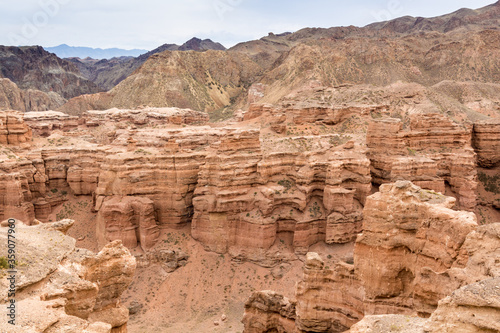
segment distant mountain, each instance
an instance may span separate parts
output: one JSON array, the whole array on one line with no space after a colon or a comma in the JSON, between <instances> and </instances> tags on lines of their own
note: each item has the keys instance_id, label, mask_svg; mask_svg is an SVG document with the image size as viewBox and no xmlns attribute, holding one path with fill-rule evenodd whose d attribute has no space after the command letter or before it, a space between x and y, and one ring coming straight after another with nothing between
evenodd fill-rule
<instances>
[{"instance_id":1,"label":"distant mountain","mask_svg":"<svg viewBox=\"0 0 500 333\"><path fill-rule=\"evenodd\" d=\"M209 39L202 40L198 38L193 38L182 45L172 44L164 44L153 50L136 57L117 57L110 59L105 59L99 60L75 57L70 57L66 59L76 64L84 77L95 83L104 90L110 90L131 74L145 62L152 55L166 51L197 51L201 52L209 50L216 50L223 51L227 49L224 46Z\"/></svg>"},{"instance_id":2,"label":"distant mountain","mask_svg":"<svg viewBox=\"0 0 500 333\"><path fill-rule=\"evenodd\" d=\"M221 44L213 41L209 39L202 40L198 38L194 37L186 42L180 46L176 44L164 44L157 48L142 55L138 57L138 60L143 61L147 60L151 55L162 52L167 51L198 51L215 50L219 50L223 51L227 49Z\"/></svg>"},{"instance_id":3,"label":"distant mountain","mask_svg":"<svg viewBox=\"0 0 500 333\"><path fill-rule=\"evenodd\" d=\"M178 50L183 51L187 51L192 50L196 51L215 50L225 51L226 49L222 44L211 41L213 40L208 39L202 40L196 37L191 39L182 45L180 46Z\"/></svg>"},{"instance_id":4,"label":"distant mountain","mask_svg":"<svg viewBox=\"0 0 500 333\"><path fill-rule=\"evenodd\" d=\"M44 47L49 52L55 53L58 57L63 58L73 58L71 57L85 58L89 57L95 59L110 59L115 57L119 57L126 56L136 57L149 51L145 50L139 49L128 50L116 48L104 49L99 48L81 47L75 47L64 44L54 47Z\"/></svg>"}]
</instances>

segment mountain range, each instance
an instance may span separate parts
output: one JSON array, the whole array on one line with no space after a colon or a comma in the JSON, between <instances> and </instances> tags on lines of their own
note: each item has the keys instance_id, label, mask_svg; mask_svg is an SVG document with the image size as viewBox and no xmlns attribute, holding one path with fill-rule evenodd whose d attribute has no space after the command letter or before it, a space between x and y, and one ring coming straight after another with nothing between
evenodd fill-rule
<instances>
[{"instance_id":1,"label":"mountain range","mask_svg":"<svg viewBox=\"0 0 500 333\"><path fill-rule=\"evenodd\" d=\"M69 58L74 57L85 58L89 57L95 59L110 59L116 57L128 56L131 57L136 57L149 51L146 50L136 49L128 50L116 48L111 48L103 49L99 48L83 47L78 47L70 46L66 44L62 44L54 47L44 47L47 51L55 54L61 58Z\"/></svg>"},{"instance_id":2,"label":"mountain range","mask_svg":"<svg viewBox=\"0 0 500 333\"><path fill-rule=\"evenodd\" d=\"M370 84L383 87L399 81L413 82L428 88L445 81L495 83L500 80L500 47L500 1L479 9L461 9L453 13L433 18L403 17L362 27L305 28L293 33L271 34L263 38L238 44L227 50L220 43L194 38L182 45L166 44L136 57L125 56L108 59L76 58L61 59L37 48L11 48L0 54L0 67L2 75L23 89L36 89L46 93L57 93L65 100L74 98L60 109L74 114L86 109L118 107L134 108L141 105L186 107L208 111L243 108L248 105L248 92L253 85L259 84L263 87L259 101L274 103L308 82L315 80L326 86L350 84ZM78 77L77 89L64 73L70 73L68 77ZM82 93L89 96L79 97ZM97 92L101 94L88 95Z\"/></svg>"}]
</instances>

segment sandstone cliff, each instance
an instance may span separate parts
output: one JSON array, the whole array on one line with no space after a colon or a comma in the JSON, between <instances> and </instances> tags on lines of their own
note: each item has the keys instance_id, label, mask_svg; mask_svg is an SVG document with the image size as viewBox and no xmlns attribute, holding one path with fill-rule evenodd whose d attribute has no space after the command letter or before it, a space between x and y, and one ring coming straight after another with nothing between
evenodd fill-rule
<instances>
[{"instance_id":1,"label":"sandstone cliff","mask_svg":"<svg viewBox=\"0 0 500 333\"><path fill-rule=\"evenodd\" d=\"M296 297L295 315L282 311L283 305L279 295L266 298L265 308L253 301L259 294L254 294L247 304L244 318L255 318L253 322L259 322L258 326L252 325L248 319L243 320L249 332L266 332L260 328L281 330L284 323L296 322L291 332L343 332L367 315L367 319L353 328L353 332L372 332L382 332L384 323L401 324L404 320L399 317L388 317L383 321L369 315L390 314L402 314L427 317L433 314L429 323L431 331L438 332L445 327L459 331L476 330L482 326L495 330L494 317L486 319L486 314L496 312L486 307L489 297L485 293L496 285L500 267L495 260L498 254L498 224L478 227L474 213L450 210L456 199L422 189L408 182L382 185L379 192L367 198L363 213L363 230L356 240L353 263L338 262L331 267L325 267L324 261L315 253L308 253L305 262L303 279L297 284ZM423 328L425 321L412 319L400 327L408 332ZM479 318L455 315L454 311L485 313ZM469 300L473 293L484 295L474 300ZM479 285L466 286L483 280Z\"/></svg>"},{"instance_id":2,"label":"sandstone cliff","mask_svg":"<svg viewBox=\"0 0 500 333\"><path fill-rule=\"evenodd\" d=\"M421 114L417 113L410 115L408 129L404 130L402 120L393 118L373 120L368 127L366 142L369 149L369 156L372 163L372 173L374 177L374 182L381 183L405 179L423 187L444 193L448 185L458 198L458 206L463 209L474 210L476 203L476 191L477 184L476 173L475 154L471 146L472 130L470 126L455 124L444 115L436 114Z\"/></svg>"}]
</instances>

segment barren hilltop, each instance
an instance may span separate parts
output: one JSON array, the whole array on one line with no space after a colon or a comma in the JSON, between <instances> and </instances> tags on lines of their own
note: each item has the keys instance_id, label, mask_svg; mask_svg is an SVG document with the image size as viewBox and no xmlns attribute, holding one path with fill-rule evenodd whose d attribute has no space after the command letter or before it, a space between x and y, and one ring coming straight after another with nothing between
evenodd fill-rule
<instances>
[{"instance_id":1,"label":"barren hilltop","mask_svg":"<svg viewBox=\"0 0 500 333\"><path fill-rule=\"evenodd\" d=\"M2 314L6 317L13 299L18 306L17 326L0 321L1 332L226 332L231 333L382 332L497 332L500 320L500 6L500 2L476 10L464 9L436 18L404 17L363 27L309 28L242 43L227 50L213 41L193 39L183 46L166 44L144 56L100 61L89 59L62 60L38 47L0 49L0 194L0 237L6 245L16 220L15 296L9 296L10 280L2 279ZM8 257L8 247L0 246L0 273L10 277Z\"/></svg>"}]
</instances>

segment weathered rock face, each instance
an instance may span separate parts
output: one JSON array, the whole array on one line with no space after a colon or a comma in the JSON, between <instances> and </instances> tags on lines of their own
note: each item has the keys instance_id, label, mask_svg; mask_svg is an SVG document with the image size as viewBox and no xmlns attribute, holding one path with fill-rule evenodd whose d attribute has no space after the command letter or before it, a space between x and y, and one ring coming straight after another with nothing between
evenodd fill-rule
<instances>
[{"instance_id":1,"label":"weathered rock face","mask_svg":"<svg viewBox=\"0 0 500 333\"><path fill-rule=\"evenodd\" d=\"M295 303L290 301L285 297L271 291L260 291L253 294L245 304L245 314L242 321L245 326L245 333L275 332L282 333L294 332L295 326Z\"/></svg>"},{"instance_id":2,"label":"weathered rock face","mask_svg":"<svg viewBox=\"0 0 500 333\"><path fill-rule=\"evenodd\" d=\"M297 285L296 293L297 303L296 316L297 314L296 324L298 332L340 332L344 331L363 317L363 301L364 293L359 280L355 274L354 266L346 263L339 263L330 269L325 267L322 259L315 253L308 253L304 268L304 274L302 279Z\"/></svg>"},{"instance_id":3,"label":"weathered rock face","mask_svg":"<svg viewBox=\"0 0 500 333\"><path fill-rule=\"evenodd\" d=\"M455 291L449 296L440 301L438 307L429 319L399 315L385 315L367 316L362 320L350 328L349 333L383 333L396 330L399 332L410 333L444 333L495 332L500 330L498 304L500 284L499 278L484 280L474 284L465 286Z\"/></svg>"},{"instance_id":4,"label":"weathered rock face","mask_svg":"<svg viewBox=\"0 0 500 333\"><path fill-rule=\"evenodd\" d=\"M23 120L22 113L15 111L0 111L0 144L5 145L30 145L32 138L32 133L31 129L27 126Z\"/></svg>"},{"instance_id":5,"label":"weathered rock face","mask_svg":"<svg viewBox=\"0 0 500 333\"><path fill-rule=\"evenodd\" d=\"M429 317L438 307L438 302L459 288L483 280L500 277L500 266L498 262L500 239L500 224L492 224L478 227L474 213L450 210L456 199L419 188L408 181L382 185L379 192L368 197L363 212L363 231L357 238L354 251L354 264L339 262L328 268L316 253L307 253L303 278L296 286L295 329L290 332L343 332L365 316L370 317L355 327L353 332L384 332L384 327L396 326L407 332L423 329L425 322L398 317L381 320L369 315L394 314ZM440 315L441 311L453 317L451 308L468 313L474 311L483 314L493 309L477 309L488 301L472 303L465 302L461 303L444 300L435 316L436 325L444 325L446 318ZM458 315L452 319L450 328L463 329L465 333L468 327L474 330L483 317L460 320ZM255 314L260 312L249 306L246 312ZM484 327L495 327L493 320ZM292 317L273 319L273 323ZM477 291L477 295L489 295ZM278 317L278 312L274 311L273 316ZM246 328L251 324L245 321ZM267 318L264 312L261 318ZM251 332L266 332L255 330Z\"/></svg>"},{"instance_id":6,"label":"weathered rock face","mask_svg":"<svg viewBox=\"0 0 500 333\"><path fill-rule=\"evenodd\" d=\"M103 249L95 256L85 258L82 263L84 267L84 279L97 284L98 288L98 292L93 310L90 314L89 319L92 322L106 322L117 328L125 326L128 319L128 309L119 304L119 298L132 282L136 266L136 260L130 253L127 248L122 245L121 241L116 241L106 244Z\"/></svg>"},{"instance_id":7,"label":"weathered rock face","mask_svg":"<svg viewBox=\"0 0 500 333\"><path fill-rule=\"evenodd\" d=\"M126 324L128 320L128 310L119 304L119 297L132 281L136 265L135 259L119 241L107 244L100 253L96 255L89 251L75 248L75 239L64 235L75 221L65 220L60 222L36 225L31 227L25 226L20 221L16 221L16 241L18 246L17 253L20 264L17 268L16 299L20 300L17 306L20 310L16 322L20 332L66 332L70 329L79 332L108 333L113 328L121 332L126 332ZM1 303L7 303L8 281L2 281ZM7 225L2 224L3 228L0 228L0 238L7 242ZM11 332L7 328L7 321L1 321L0 329Z\"/></svg>"},{"instance_id":8,"label":"weathered rock face","mask_svg":"<svg viewBox=\"0 0 500 333\"><path fill-rule=\"evenodd\" d=\"M457 259L468 234L477 227L476 216L472 213L454 211L450 209L454 204L455 199L430 191L422 190L409 182L401 181L394 184L382 185L379 192L368 198L364 210L363 232L356 241L354 257L357 275L362 282L365 292L365 314L375 314L397 312L410 314L414 312L429 314L435 309L439 300L449 293L440 282L441 292L435 289L429 290L433 283L421 283L429 271L441 274L451 268Z\"/></svg>"},{"instance_id":9,"label":"weathered rock face","mask_svg":"<svg viewBox=\"0 0 500 333\"><path fill-rule=\"evenodd\" d=\"M317 123L332 125L338 124L353 115L361 115L365 116L371 113L384 112L389 109L389 105L361 105L357 104L338 106L333 106L329 103L324 101L310 102L301 102L303 92L299 92L297 96L286 98L276 106L268 104L251 103L247 112L245 112L243 120L250 120L261 116L275 124L284 124L297 125ZM310 94L319 93L328 96L328 94L324 91L328 88L320 87L306 92Z\"/></svg>"},{"instance_id":10,"label":"weathered rock face","mask_svg":"<svg viewBox=\"0 0 500 333\"><path fill-rule=\"evenodd\" d=\"M454 123L442 114L415 114L410 116L409 129L405 130L400 119L387 119L373 120L369 126L366 140L369 151L368 155L372 164L372 174L374 182L380 184L400 180L409 180L422 187L444 193L447 183L458 199L457 206L463 209L474 210L476 203L476 195L475 191L477 186L475 158L475 154L471 146L472 130Z\"/></svg>"},{"instance_id":11,"label":"weathered rock face","mask_svg":"<svg viewBox=\"0 0 500 333\"><path fill-rule=\"evenodd\" d=\"M12 152L8 151L6 156L2 154L0 158L0 219L4 220L13 217L22 218L29 223L34 220L35 214L34 207L31 202L32 196L30 189L29 179L24 170L24 166L31 167L30 163L26 161L21 161L17 160L17 156Z\"/></svg>"},{"instance_id":12,"label":"weathered rock face","mask_svg":"<svg viewBox=\"0 0 500 333\"><path fill-rule=\"evenodd\" d=\"M480 166L488 168L497 166L500 161L500 121L483 122L474 124L473 135L473 145L477 154L478 162Z\"/></svg>"},{"instance_id":13,"label":"weathered rock face","mask_svg":"<svg viewBox=\"0 0 500 333\"><path fill-rule=\"evenodd\" d=\"M97 217L97 235L99 248L111 241L117 240L121 240L126 247L131 248L135 248L139 244L145 252L154 245L158 239L159 231L155 217L154 204L150 199L138 197L121 197L115 196L104 200Z\"/></svg>"},{"instance_id":14,"label":"weathered rock face","mask_svg":"<svg viewBox=\"0 0 500 333\"><path fill-rule=\"evenodd\" d=\"M40 136L50 136L53 130L60 130L65 132L78 127L79 120L78 117L72 116L61 112L53 111L41 111L39 112L33 112L25 113L23 116L25 122L32 130L36 134Z\"/></svg>"},{"instance_id":15,"label":"weathered rock face","mask_svg":"<svg viewBox=\"0 0 500 333\"><path fill-rule=\"evenodd\" d=\"M437 310L433 313L425 327L425 332L462 333L491 332L500 331L500 278L494 278L481 281L477 283L465 286L455 291L449 296L440 301Z\"/></svg>"},{"instance_id":16,"label":"weathered rock face","mask_svg":"<svg viewBox=\"0 0 500 333\"><path fill-rule=\"evenodd\" d=\"M371 189L368 159L358 152L343 152L279 153L263 154L260 148L258 131L233 132L223 138L215 150L206 157L206 162L200 169L198 185L194 194L193 204L195 210L192 226L192 236L211 250L221 253L229 252L234 256L241 256L261 261L265 258L270 259L269 250L277 241L291 245L297 253L306 253L309 246L319 241L330 243L345 243L353 240L361 225L361 205Z\"/></svg>"},{"instance_id":17,"label":"weathered rock face","mask_svg":"<svg viewBox=\"0 0 500 333\"><path fill-rule=\"evenodd\" d=\"M99 175L99 183L95 193L97 194L96 210L100 210L105 197L120 196L138 196L148 198L153 201L159 226L169 226L174 227L189 222L193 212L192 197L198 178L198 170L205 154L195 153L190 154L181 152L174 154L169 153L159 155L144 154L140 152L136 154L117 154L106 157L101 166L101 171Z\"/></svg>"}]
</instances>

